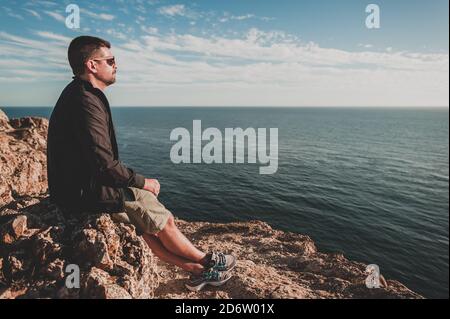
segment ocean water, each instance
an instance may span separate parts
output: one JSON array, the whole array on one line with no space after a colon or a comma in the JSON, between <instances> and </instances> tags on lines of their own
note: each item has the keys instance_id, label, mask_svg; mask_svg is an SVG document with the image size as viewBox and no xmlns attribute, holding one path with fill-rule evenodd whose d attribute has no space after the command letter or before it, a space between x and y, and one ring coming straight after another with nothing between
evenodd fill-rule
<instances>
[{"instance_id":1,"label":"ocean water","mask_svg":"<svg viewBox=\"0 0 450 319\"><path fill-rule=\"evenodd\" d=\"M265 221L278 229L306 234L312 237L321 252L341 252L352 260L377 264L385 277L399 280L415 291L431 298L448 298L449 270L449 115L448 108L395 109L381 108L112 108L122 161L146 176L159 179L161 186L160 200L176 215L184 219L219 222L242 221L256 219ZM202 128L215 127L223 132L226 127L279 128L279 168L275 175L259 175L260 164L173 164L170 159L170 150L175 142L168 138L175 127L184 127L191 131L193 119L202 120ZM9 117L34 116L49 117L52 108L3 108Z\"/></svg>"}]
</instances>

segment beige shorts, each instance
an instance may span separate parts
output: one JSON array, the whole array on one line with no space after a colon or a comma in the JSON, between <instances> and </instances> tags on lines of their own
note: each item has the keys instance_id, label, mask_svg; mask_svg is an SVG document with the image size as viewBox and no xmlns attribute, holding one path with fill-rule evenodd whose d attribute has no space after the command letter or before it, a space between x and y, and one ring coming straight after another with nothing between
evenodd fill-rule
<instances>
[{"instance_id":1,"label":"beige shorts","mask_svg":"<svg viewBox=\"0 0 450 319\"><path fill-rule=\"evenodd\" d=\"M117 213L111 214L112 219L117 222L129 223L134 225L139 233L154 234L163 230L169 218L172 214L169 210L165 208L163 204L159 202L156 196L151 192L141 189L132 187L124 188L124 195L125 193L124 203L125 211L121 213Z\"/></svg>"}]
</instances>

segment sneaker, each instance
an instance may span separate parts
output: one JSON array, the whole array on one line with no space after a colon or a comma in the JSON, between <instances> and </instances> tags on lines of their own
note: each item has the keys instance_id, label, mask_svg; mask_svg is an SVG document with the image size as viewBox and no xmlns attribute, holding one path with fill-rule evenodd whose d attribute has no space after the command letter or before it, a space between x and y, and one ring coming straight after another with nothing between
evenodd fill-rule
<instances>
[{"instance_id":1,"label":"sneaker","mask_svg":"<svg viewBox=\"0 0 450 319\"><path fill-rule=\"evenodd\" d=\"M207 255L207 259L208 261L206 265L204 266L208 269L212 268L211 269L223 272L229 271L233 269L236 265L236 259L237 258L232 255L227 255L221 252L212 252Z\"/></svg>"},{"instance_id":2,"label":"sneaker","mask_svg":"<svg viewBox=\"0 0 450 319\"><path fill-rule=\"evenodd\" d=\"M192 291L200 291L204 286L209 285L216 286L220 286L226 283L233 276L227 272L223 272L211 269L212 270L205 271L200 275L192 276L186 285L187 288Z\"/></svg>"}]
</instances>

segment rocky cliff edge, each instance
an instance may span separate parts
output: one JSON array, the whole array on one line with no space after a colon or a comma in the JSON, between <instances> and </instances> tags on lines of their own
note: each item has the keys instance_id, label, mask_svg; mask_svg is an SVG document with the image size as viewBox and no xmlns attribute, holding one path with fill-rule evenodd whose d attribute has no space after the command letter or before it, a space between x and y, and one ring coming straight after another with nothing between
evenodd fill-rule
<instances>
[{"instance_id":1,"label":"rocky cliff edge","mask_svg":"<svg viewBox=\"0 0 450 319\"><path fill-rule=\"evenodd\" d=\"M142 237L137 235L134 226L114 223L108 214L73 217L64 216L58 209L49 203L47 191L46 166L46 136L48 121L42 118L30 117L10 120L0 109L0 298L422 298L396 280L382 280L382 288L368 289L365 284L367 265L347 260L342 254L327 254L319 252L311 238L305 235L275 230L266 223L259 221L219 224L203 222L188 222L177 219L177 226L203 251L218 250L235 253L239 260L232 279L224 286L216 288L206 288L197 294L189 291L183 286L189 275L182 270L162 262L150 251ZM69 265L76 264L80 270L80 288L68 288L66 283L73 272Z\"/></svg>"}]
</instances>

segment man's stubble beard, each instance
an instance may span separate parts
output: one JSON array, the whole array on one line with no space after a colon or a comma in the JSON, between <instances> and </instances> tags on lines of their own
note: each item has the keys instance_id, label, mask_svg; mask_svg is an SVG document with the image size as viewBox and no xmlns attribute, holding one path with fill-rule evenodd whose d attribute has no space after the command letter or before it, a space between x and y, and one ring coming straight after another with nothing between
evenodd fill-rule
<instances>
[{"instance_id":1,"label":"man's stubble beard","mask_svg":"<svg viewBox=\"0 0 450 319\"><path fill-rule=\"evenodd\" d=\"M105 85L106 83L108 86L114 84L116 81L116 73L113 73L113 74L110 80L106 81Z\"/></svg>"}]
</instances>

